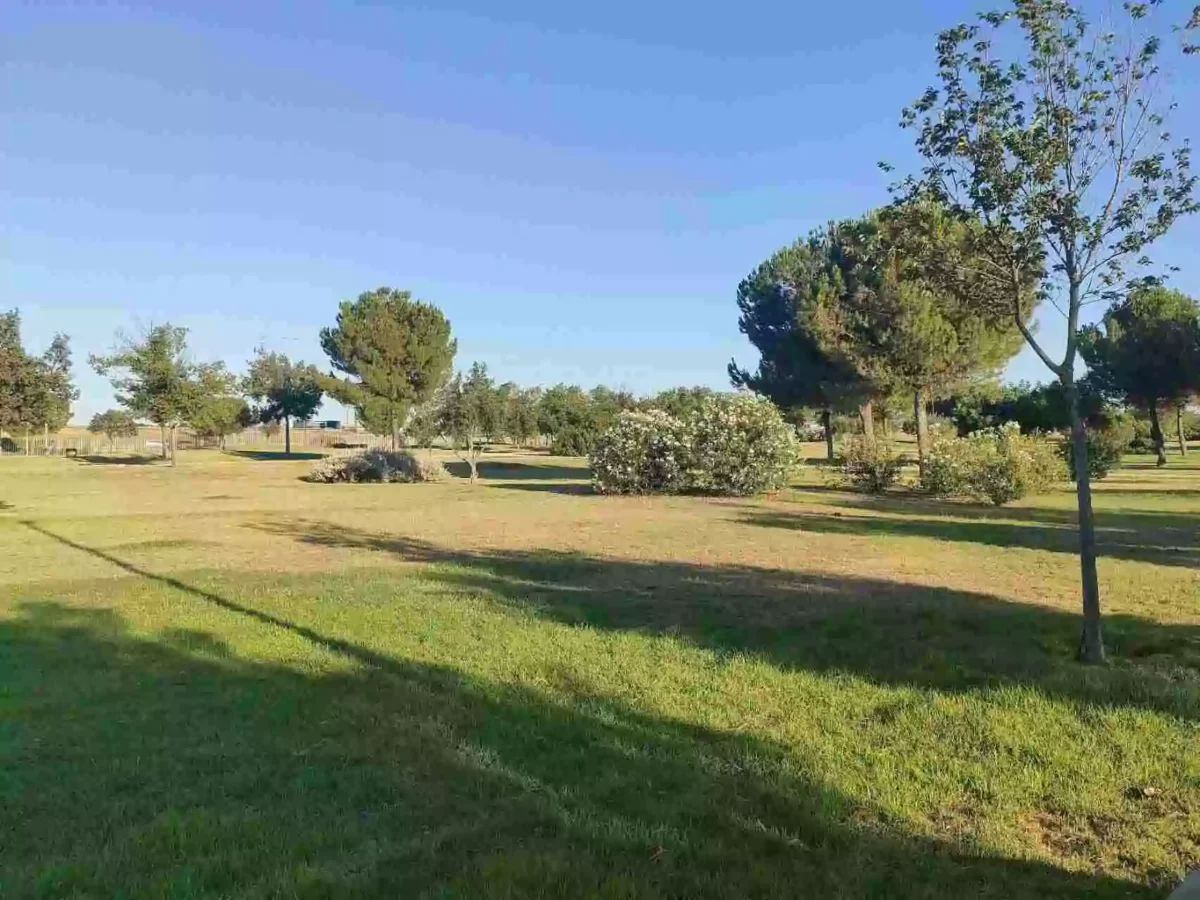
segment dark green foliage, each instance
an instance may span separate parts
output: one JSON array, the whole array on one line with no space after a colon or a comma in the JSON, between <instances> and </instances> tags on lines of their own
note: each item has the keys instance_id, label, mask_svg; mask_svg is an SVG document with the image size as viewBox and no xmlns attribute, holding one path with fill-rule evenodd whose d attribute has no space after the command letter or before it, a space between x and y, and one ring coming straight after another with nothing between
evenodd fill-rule
<instances>
[{"instance_id":1,"label":"dark green foliage","mask_svg":"<svg viewBox=\"0 0 1200 900\"><path fill-rule=\"evenodd\" d=\"M0 315L0 430L13 432L47 428L52 431L60 430L69 421L71 404L78 396L71 379L71 358L68 340L65 335L57 334L40 358L27 354L21 342L19 313L14 310Z\"/></svg>"},{"instance_id":2,"label":"dark green foliage","mask_svg":"<svg viewBox=\"0 0 1200 900\"><path fill-rule=\"evenodd\" d=\"M1057 381L1033 386L1027 382L1004 386L989 384L974 385L961 393L934 402L934 411L953 422L960 437L983 429L997 427L1009 422L1017 422L1023 433L1042 432L1057 432L1069 430L1071 424L1068 404L1063 385ZM1076 384L1082 416L1089 424L1097 425L1101 423L1108 409L1103 398L1088 378Z\"/></svg>"},{"instance_id":3,"label":"dark green foliage","mask_svg":"<svg viewBox=\"0 0 1200 900\"><path fill-rule=\"evenodd\" d=\"M589 453L596 438L615 421L620 412L636 408L637 400L626 391L616 391L599 385L588 393L578 386L559 384L542 393L537 409L537 423L540 432L550 438L552 454L568 456L583 456Z\"/></svg>"},{"instance_id":4,"label":"dark green foliage","mask_svg":"<svg viewBox=\"0 0 1200 900\"><path fill-rule=\"evenodd\" d=\"M323 394L322 377L315 367L302 363L292 363L286 355L267 351L260 346L243 382L243 393L261 405L256 411L259 422L284 422L287 435L284 453L290 453L290 427L293 419L305 420L312 416L321 404Z\"/></svg>"},{"instance_id":5,"label":"dark green foliage","mask_svg":"<svg viewBox=\"0 0 1200 900\"><path fill-rule=\"evenodd\" d=\"M506 436L517 446L525 446L538 436L538 406L542 392L537 388L524 389L511 382L502 386L500 390L504 403L504 412L502 428Z\"/></svg>"},{"instance_id":6,"label":"dark green foliage","mask_svg":"<svg viewBox=\"0 0 1200 900\"><path fill-rule=\"evenodd\" d=\"M1080 332L1080 351L1089 368L1092 381L1108 396L1137 408L1150 418L1153 439L1160 463L1165 462L1164 436L1159 417L1163 407L1173 409L1200 388L1200 307L1191 296L1153 284L1138 287L1109 309L1101 324L1086 326Z\"/></svg>"},{"instance_id":7,"label":"dark green foliage","mask_svg":"<svg viewBox=\"0 0 1200 900\"><path fill-rule=\"evenodd\" d=\"M243 398L234 396L211 396L202 400L189 418L189 424L198 436L205 438L217 438L223 447L226 436L243 430L253 424L258 418Z\"/></svg>"},{"instance_id":8,"label":"dark green foliage","mask_svg":"<svg viewBox=\"0 0 1200 900\"><path fill-rule=\"evenodd\" d=\"M135 437L138 433L138 427L135 419L128 411L112 409L102 413L95 414L88 425L88 430L95 434L103 434L109 439L111 447L117 437Z\"/></svg>"},{"instance_id":9,"label":"dark green foliage","mask_svg":"<svg viewBox=\"0 0 1200 900\"><path fill-rule=\"evenodd\" d=\"M451 335L450 324L438 307L412 299L409 292L382 287L340 304L336 327L321 330L321 343L334 368L349 378L327 380L323 386L334 397L358 409L359 421L377 433L390 434L395 445L411 409L430 400L449 376L457 346Z\"/></svg>"},{"instance_id":10,"label":"dark green foliage","mask_svg":"<svg viewBox=\"0 0 1200 900\"><path fill-rule=\"evenodd\" d=\"M699 411L707 400L715 396L717 392L708 387L697 386L693 387L678 387L665 390L653 396L643 404L644 408L661 410L678 419L685 419Z\"/></svg>"}]
</instances>

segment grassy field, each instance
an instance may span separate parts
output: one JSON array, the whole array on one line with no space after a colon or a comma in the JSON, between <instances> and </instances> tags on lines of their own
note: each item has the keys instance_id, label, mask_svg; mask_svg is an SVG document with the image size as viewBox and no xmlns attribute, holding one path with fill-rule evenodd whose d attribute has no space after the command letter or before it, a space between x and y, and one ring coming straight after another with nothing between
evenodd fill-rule
<instances>
[{"instance_id":1,"label":"grassy field","mask_svg":"<svg viewBox=\"0 0 1200 900\"><path fill-rule=\"evenodd\" d=\"M857 897L928 898L1161 897L1200 855L1200 467L1135 460L1100 485L1097 496L1110 666L1090 670L1075 665L1078 575L1069 491L999 510L896 496L872 499L832 490L814 468L793 491L759 501L590 496L580 461L504 455L485 463L480 485L309 485L298 480L312 461L198 451L182 455L178 470L153 463L11 458L0 461L0 897Z\"/></svg>"}]
</instances>

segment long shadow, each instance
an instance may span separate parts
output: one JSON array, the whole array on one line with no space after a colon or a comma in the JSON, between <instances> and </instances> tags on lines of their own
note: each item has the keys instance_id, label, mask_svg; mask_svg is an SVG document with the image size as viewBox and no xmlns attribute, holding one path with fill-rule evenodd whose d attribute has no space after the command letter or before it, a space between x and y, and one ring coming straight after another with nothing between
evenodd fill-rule
<instances>
[{"instance_id":1,"label":"long shadow","mask_svg":"<svg viewBox=\"0 0 1200 900\"><path fill-rule=\"evenodd\" d=\"M1074 513L1070 510L1021 508L990 509L911 498L866 498L837 500L830 505L854 511L854 515L807 509L780 511L749 507L740 520L755 526L834 534L915 536L947 541L1033 549L1070 554L1079 553ZM1200 568L1200 515L1118 510L1098 508L1095 513L1098 548L1101 555L1168 566ZM871 511L874 515L859 515L858 511Z\"/></svg>"},{"instance_id":2,"label":"long shadow","mask_svg":"<svg viewBox=\"0 0 1200 900\"><path fill-rule=\"evenodd\" d=\"M326 454L318 452L294 451L290 454L280 451L225 450L224 453L231 456L257 461L309 461L323 459Z\"/></svg>"},{"instance_id":3,"label":"long shadow","mask_svg":"<svg viewBox=\"0 0 1200 900\"><path fill-rule=\"evenodd\" d=\"M590 478L590 472L587 468L522 462L484 460L476 464L480 478L491 480L512 480L531 481L554 480L578 480ZM461 461L449 461L445 465L452 475L461 478L469 478L469 465Z\"/></svg>"},{"instance_id":4,"label":"long shadow","mask_svg":"<svg viewBox=\"0 0 1200 900\"><path fill-rule=\"evenodd\" d=\"M609 697L592 695L563 672L554 695L485 681L437 666L402 659L349 671L292 668L241 658L211 633L176 629L152 639L134 635L116 614L42 602L0 622L0 681L5 687L0 783L5 804L0 826L0 885L5 896L628 897L1006 898L1152 898L1165 889L1056 867L1044 862L993 857L973 847L917 836L886 813L803 774L809 768L772 743L646 716Z\"/></svg>"},{"instance_id":5,"label":"long shadow","mask_svg":"<svg viewBox=\"0 0 1200 900\"><path fill-rule=\"evenodd\" d=\"M152 465L163 462L160 456L129 455L115 456L95 455L69 457L82 464L93 465L106 465L137 466Z\"/></svg>"},{"instance_id":6,"label":"long shadow","mask_svg":"<svg viewBox=\"0 0 1200 900\"><path fill-rule=\"evenodd\" d=\"M1080 622L1076 615L1039 606L1014 603L982 594L883 580L760 568L610 559L543 550L456 551L419 540L315 522L263 522L251 527L304 542L327 546L370 549L436 567L429 575L448 585L485 593L503 602L561 622L606 629L670 635L719 652L755 654L783 668L858 674L877 682L967 692L1019 683L1075 703L1146 707L1200 720L1200 626L1165 625L1130 616L1108 616L1105 627L1113 665L1085 671L1074 660Z\"/></svg>"}]
</instances>

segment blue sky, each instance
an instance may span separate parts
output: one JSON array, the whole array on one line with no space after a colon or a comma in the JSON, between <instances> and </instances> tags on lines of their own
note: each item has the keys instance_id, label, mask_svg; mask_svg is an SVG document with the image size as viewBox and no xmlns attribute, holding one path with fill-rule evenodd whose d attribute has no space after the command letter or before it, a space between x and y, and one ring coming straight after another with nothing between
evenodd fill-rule
<instances>
[{"instance_id":1,"label":"blue sky","mask_svg":"<svg viewBox=\"0 0 1200 900\"><path fill-rule=\"evenodd\" d=\"M737 281L770 252L830 218L856 215L887 198L879 159L912 166L912 138L897 127L898 111L931 82L933 38L939 28L974 15L975 1L709 4L608 2L295 3L176 0L170 3L8 3L0 20L0 306L21 308L27 344L39 349L57 329L71 334L81 389L77 420L112 404L108 384L87 370L85 355L110 347L114 331L165 321L190 327L193 354L241 368L259 342L324 366L316 330L332 322L338 301L382 284L406 288L444 308L459 340L459 365L485 359L499 378L530 384L602 382L643 392L677 384L725 385L729 357L751 365L756 355L737 331L734 293ZM1170 88L1181 104L1175 134L1197 131L1200 63L1172 57ZM1188 222L1159 253L1184 266L1176 285L1200 293L1200 277L1191 269L1200 223ZM1011 378L1042 378L1039 364L1026 352L1009 368ZM1063 330L1050 312L1041 330L1052 345Z\"/></svg>"}]
</instances>

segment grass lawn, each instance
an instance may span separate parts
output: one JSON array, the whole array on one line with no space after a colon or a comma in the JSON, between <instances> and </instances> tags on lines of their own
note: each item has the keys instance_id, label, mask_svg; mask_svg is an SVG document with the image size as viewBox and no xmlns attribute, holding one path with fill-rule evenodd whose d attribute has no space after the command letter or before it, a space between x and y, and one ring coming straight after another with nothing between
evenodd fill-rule
<instances>
[{"instance_id":1,"label":"grass lawn","mask_svg":"<svg viewBox=\"0 0 1200 900\"><path fill-rule=\"evenodd\" d=\"M1071 492L996 510L895 495L873 500L829 488L814 468L795 489L768 500L592 497L579 461L501 454L484 464L480 485L309 485L298 480L312 461L199 451L181 454L180 466L16 457L0 460L0 897L32 897L815 897L930 898L1161 897L1200 857L1200 459L1161 471L1139 458L1097 487L1102 587L1112 664L1088 670L1072 662L1079 622Z\"/></svg>"}]
</instances>

